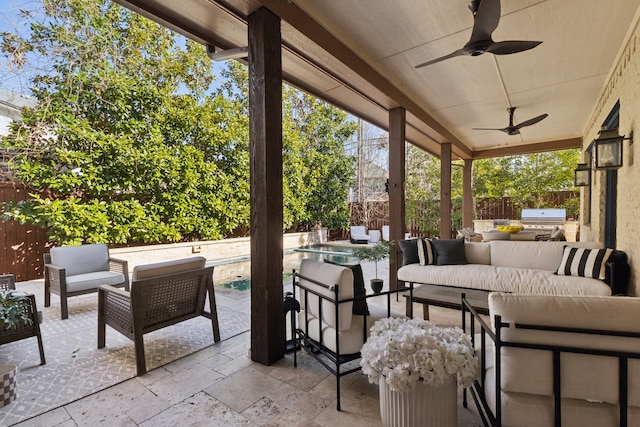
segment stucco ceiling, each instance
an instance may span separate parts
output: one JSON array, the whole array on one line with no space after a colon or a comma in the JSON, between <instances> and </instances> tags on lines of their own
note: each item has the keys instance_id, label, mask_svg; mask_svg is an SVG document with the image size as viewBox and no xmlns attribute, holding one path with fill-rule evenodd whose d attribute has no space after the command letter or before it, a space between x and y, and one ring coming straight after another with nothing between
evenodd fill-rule
<instances>
[{"instance_id":1,"label":"stucco ceiling","mask_svg":"<svg viewBox=\"0 0 640 427\"><path fill-rule=\"evenodd\" d=\"M407 108L407 140L438 155L440 142L452 142L455 156L475 158L502 153L530 152L578 145L611 72L638 21L640 0L503 0L500 22L493 35L494 40L540 40L542 44L531 50L510 55L461 56L417 69L415 65L447 54L462 47L471 37L473 17L466 0L183 0L134 0L120 2L201 42L225 48L247 45L246 16L264 5L282 18L283 52L283 74L290 82L380 126L386 127L388 109L400 106ZM521 122L544 113L550 115L538 124L521 129L520 135L511 136L499 131L477 131L474 127L502 128L508 124L507 107L516 107L515 122Z\"/></svg>"}]
</instances>

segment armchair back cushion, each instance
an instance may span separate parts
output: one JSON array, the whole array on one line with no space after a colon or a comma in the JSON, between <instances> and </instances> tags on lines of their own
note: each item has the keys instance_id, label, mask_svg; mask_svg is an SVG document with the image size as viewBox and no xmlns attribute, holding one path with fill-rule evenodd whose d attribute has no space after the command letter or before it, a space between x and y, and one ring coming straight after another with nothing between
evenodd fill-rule
<instances>
[{"instance_id":1,"label":"armchair back cushion","mask_svg":"<svg viewBox=\"0 0 640 427\"><path fill-rule=\"evenodd\" d=\"M338 309L339 320L336 326L336 309L334 304L335 298L335 285L338 285L338 300L354 298L354 275L350 268L304 258L301 263L300 270L300 284L327 298L332 301L323 300L316 295L301 288L300 302L302 310L306 310L312 317L319 318L322 311L322 322L331 328L337 329L341 332L349 330L351 326L352 317L353 301L339 304ZM304 277L326 284L331 284L329 289L304 279Z\"/></svg>"},{"instance_id":2,"label":"armchair back cushion","mask_svg":"<svg viewBox=\"0 0 640 427\"><path fill-rule=\"evenodd\" d=\"M67 276L72 276L100 271L109 271L109 253L106 244L86 244L88 245L68 246L55 247L50 250L51 263L60 268L64 268Z\"/></svg>"},{"instance_id":3,"label":"armchair back cushion","mask_svg":"<svg viewBox=\"0 0 640 427\"><path fill-rule=\"evenodd\" d=\"M187 271L200 269L205 267L206 258L199 256L174 260L150 264L135 266L132 273L132 281L141 280Z\"/></svg>"},{"instance_id":4,"label":"armchair back cushion","mask_svg":"<svg viewBox=\"0 0 640 427\"><path fill-rule=\"evenodd\" d=\"M491 293L489 297L489 309L493 323L494 315L501 314L503 322L574 328L640 333L640 322L636 321L640 308L640 298L596 296L531 295L519 294ZM614 358L595 355L561 353L561 386L562 398L578 399L584 401L597 401L614 405L618 403L618 361ZM503 347L501 351L502 375L502 391L509 393L524 393L530 395L553 396L552 353L548 351L518 348ZM640 339L636 338L581 334L575 333L527 330L510 327L502 329L502 339L506 341L586 348L636 352L640 351ZM628 405L634 407L640 407L640 381L629 381ZM640 378L640 359L629 359L629 378Z\"/></svg>"}]
</instances>

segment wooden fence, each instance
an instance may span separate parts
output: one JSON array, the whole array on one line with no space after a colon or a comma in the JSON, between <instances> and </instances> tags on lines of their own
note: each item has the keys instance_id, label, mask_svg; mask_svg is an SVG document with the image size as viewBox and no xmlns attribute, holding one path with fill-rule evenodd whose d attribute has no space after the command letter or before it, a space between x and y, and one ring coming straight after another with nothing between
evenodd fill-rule
<instances>
[{"instance_id":1,"label":"wooden fence","mask_svg":"<svg viewBox=\"0 0 640 427\"><path fill-rule=\"evenodd\" d=\"M48 238L43 228L20 223L15 221L0 222L0 274L13 274L17 281L33 280L43 276L43 265L42 256L49 248ZM0 182L0 202L25 200L28 196L28 192L24 187L17 184Z\"/></svg>"}]
</instances>

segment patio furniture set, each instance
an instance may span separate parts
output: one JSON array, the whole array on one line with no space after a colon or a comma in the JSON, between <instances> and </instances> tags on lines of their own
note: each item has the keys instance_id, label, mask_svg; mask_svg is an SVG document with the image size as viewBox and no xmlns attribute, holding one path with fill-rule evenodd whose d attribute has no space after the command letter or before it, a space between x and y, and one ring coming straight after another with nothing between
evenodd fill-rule
<instances>
[{"instance_id":1,"label":"patio furniture set","mask_svg":"<svg viewBox=\"0 0 640 427\"><path fill-rule=\"evenodd\" d=\"M104 348L106 343L106 324L134 342L137 374L142 376L146 371L143 335L202 315L211 320L214 342L220 341L220 336L213 283L213 267L207 267L205 258L200 256L139 266L134 267L130 284L127 262L109 257L108 246L100 244L55 247L45 257L45 306L50 307L50 293L60 295L61 319L68 319L67 297L98 292L98 313L97 348ZM42 365L45 363L44 349L40 332L34 295L28 295L30 303L25 308L32 316L33 324L21 326L16 331L1 331L0 344L37 335ZM11 282L3 276L0 279L0 287L16 287L11 275ZM208 300L208 311L204 308Z\"/></svg>"}]
</instances>

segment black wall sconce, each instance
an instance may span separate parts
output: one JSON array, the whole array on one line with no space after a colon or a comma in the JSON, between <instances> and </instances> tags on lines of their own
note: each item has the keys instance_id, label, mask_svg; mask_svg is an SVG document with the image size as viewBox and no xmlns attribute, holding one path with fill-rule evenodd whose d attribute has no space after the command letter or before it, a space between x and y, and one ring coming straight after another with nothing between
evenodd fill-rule
<instances>
[{"instance_id":1,"label":"black wall sconce","mask_svg":"<svg viewBox=\"0 0 640 427\"><path fill-rule=\"evenodd\" d=\"M622 165L623 146L622 141L625 140L632 140L632 136L628 137L618 135L618 129L610 129L603 127L599 132L600 136L595 141L595 169L619 169Z\"/></svg>"},{"instance_id":2,"label":"black wall sconce","mask_svg":"<svg viewBox=\"0 0 640 427\"><path fill-rule=\"evenodd\" d=\"M576 187L583 186L589 186L591 177L591 169L589 163L579 163L574 171L575 175L574 179Z\"/></svg>"}]
</instances>

